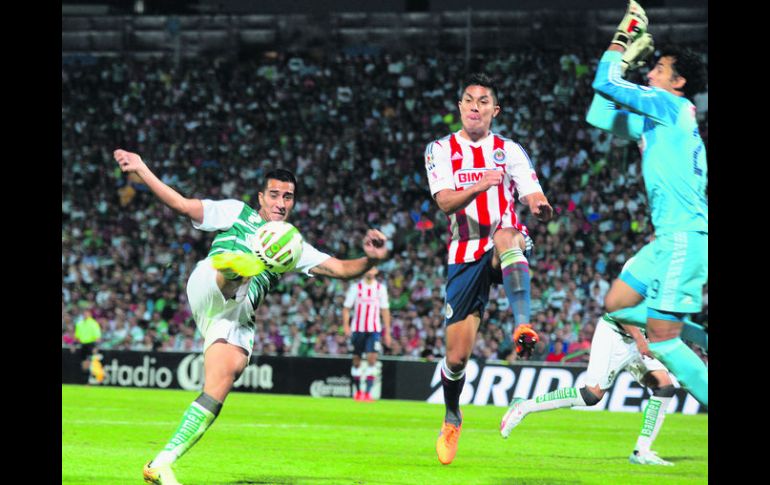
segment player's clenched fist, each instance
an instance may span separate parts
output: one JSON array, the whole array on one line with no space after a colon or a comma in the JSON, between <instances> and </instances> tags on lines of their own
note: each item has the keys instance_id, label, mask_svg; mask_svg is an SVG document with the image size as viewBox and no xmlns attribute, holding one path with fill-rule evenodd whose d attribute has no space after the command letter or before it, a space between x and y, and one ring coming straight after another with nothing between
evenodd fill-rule
<instances>
[{"instance_id":1,"label":"player's clenched fist","mask_svg":"<svg viewBox=\"0 0 770 485\"><path fill-rule=\"evenodd\" d=\"M123 172L132 172L136 171L142 167L144 163L139 155L122 149L116 149L113 154L114 157Z\"/></svg>"},{"instance_id":2,"label":"player's clenched fist","mask_svg":"<svg viewBox=\"0 0 770 485\"><path fill-rule=\"evenodd\" d=\"M381 260L387 256L387 249L385 245L387 238L381 231L374 229L369 229L364 237L363 246L364 251L367 256L368 257Z\"/></svg>"},{"instance_id":3,"label":"player's clenched fist","mask_svg":"<svg viewBox=\"0 0 770 485\"><path fill-rule=\"evenodd\" d=\"M502 183L504 174L502 170L488 170L483 172L482 178L476 184L480 191L485 191L491 187L499 185Z\"/></svg>"}]
</instances>

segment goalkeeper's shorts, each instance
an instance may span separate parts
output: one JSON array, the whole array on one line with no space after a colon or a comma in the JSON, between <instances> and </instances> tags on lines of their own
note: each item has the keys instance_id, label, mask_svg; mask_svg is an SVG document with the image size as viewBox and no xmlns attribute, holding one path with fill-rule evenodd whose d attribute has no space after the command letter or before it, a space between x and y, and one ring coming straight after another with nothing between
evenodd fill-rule
<instances>
[{"instance_id":1,"label":"goalkeeper's shorts","mask_svg":"<svg viewBox=\"0 0 770 485\"><path fill-rule=\"evenodd\" d=\"M223 339L229 343L245 349L250 357L253 349L255 331L250 319L254 312L252 305L246 293L249 279L238 289L234 298L225 299L216 282L216 271L212 265L208 258L199 262L188 279L187 288L187 297L197 327L204 340L203 352L216 340Z\"/></svg>"},{"instance_id":2,"label":"goalkeeper's shorts","mask_svg":"<svg viewBox=\"0 0 770 485\"><path fill-rule=\"evenodd\" d=\"M619 278L645 298L648 309L680 314L697 313L702 310L702 290L708 279L708 234L700 232L679 232L655 236L655 240L647 244L630 260Z\"/></svg>"}]
</instances>

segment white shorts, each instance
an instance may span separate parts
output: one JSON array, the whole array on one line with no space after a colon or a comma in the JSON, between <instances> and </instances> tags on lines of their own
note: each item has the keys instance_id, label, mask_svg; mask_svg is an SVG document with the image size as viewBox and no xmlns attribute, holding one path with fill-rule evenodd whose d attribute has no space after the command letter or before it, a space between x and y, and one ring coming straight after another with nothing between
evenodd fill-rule
<instances>
[{"instance_id":1,"label":"white shorts","mask_svg":"<svg viewBox=\"0 0 770 485\"><path fill-rule=\"evenodd\" d=\"M249 280L239 287L234 298L226 300L216 283L216 270L212 267L210 259L204 259L198 263L189 278L187 284L187 296L196 325L204 339L203 353L214 342L219 339L224 339L229 343L240 347L246 350L250 359L253 347L255 330L251 320L254 311L250 302L246 295Z\"/></svg>"},{"instance_id":2,"label":"white shorts","mask_svg":"<svg viewBox=\"0 0 770 485\"><path fill-rule=\"evenodd\" d=\"M591 345L590 358L584 383L589 386L597 386L604 390L610 388L618 374L624 370L629 371L638 382L642 385L644 375L649 372L660 370L667 371L664 365L656 359L644 356L639 353L633 338L624 336L614 330L603 318L599 318Z\"/></svg>"}]
</instances>

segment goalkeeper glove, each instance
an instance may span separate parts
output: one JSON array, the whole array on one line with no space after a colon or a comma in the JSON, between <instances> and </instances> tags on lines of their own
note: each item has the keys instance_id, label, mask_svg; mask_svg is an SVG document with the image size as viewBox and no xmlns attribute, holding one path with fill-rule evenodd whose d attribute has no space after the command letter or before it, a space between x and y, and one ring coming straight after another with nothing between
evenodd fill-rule
<instances>
[{"instance_id":1,"label":"goalkeeper glove","mask_svg":"<svg viewBox=\"0 0 770 485\"><path fill-rule=\"evenodd\" d=\"M627 71L632 71L646 65L646 58L655 51L652 35L648 33L644 33L640 38L629 45L622 56L621 67L621 71L622 75L625 75Z\"/></svg>"},{"instance_id":2,"label":"goalkeeper glove","mask_svg":"<svg viewBox=\"0 0 770 485\"><path fill-rule=\"evenodd\" d=\"M648 24L648 20L644 9L634 0L629 0L628 8L614 35L611 43L616 44L628 49L632 42L637 40L646 32Z\"/></svg>"},{"instance_id":3,"label":"goalkeeper glove","mask_svg":"<svg viewBox=\"0 0 770 485\"><path fill-rule=\"evenodd\" d=\"M222 271L226 279L233 279L238 276L249 277L257 275L263 272L266 268L265 263L257 256L253 254L243 253L228 252L216 254L211 257L212 265L215 269Z\"/></svg>"}]
</instances>

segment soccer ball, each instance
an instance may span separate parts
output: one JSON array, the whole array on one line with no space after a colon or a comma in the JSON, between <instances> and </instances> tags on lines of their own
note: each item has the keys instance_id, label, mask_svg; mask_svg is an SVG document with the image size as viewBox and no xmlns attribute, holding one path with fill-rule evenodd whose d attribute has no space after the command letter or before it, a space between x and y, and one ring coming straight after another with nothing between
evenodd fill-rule
<instances>
[{"instance_id":1,"label":"soccer ball","mask_svg":"<svg viewBox=\"0 0 770 485\"><path fill-rule=\"evenodd\" d=\"M303 239L296 227L286 221L270 221L259 227L250 242L251 247L254 252L265 264L267 270L276 273L283 273L294 269L301 256L303 247Z\"/></svg>"}]
</instances>

